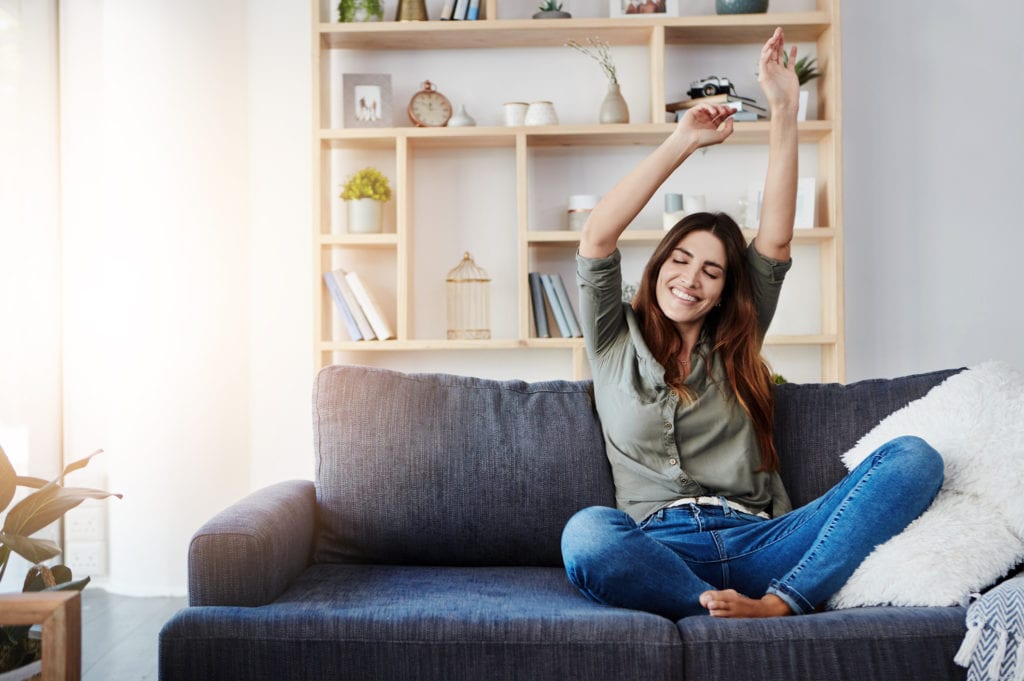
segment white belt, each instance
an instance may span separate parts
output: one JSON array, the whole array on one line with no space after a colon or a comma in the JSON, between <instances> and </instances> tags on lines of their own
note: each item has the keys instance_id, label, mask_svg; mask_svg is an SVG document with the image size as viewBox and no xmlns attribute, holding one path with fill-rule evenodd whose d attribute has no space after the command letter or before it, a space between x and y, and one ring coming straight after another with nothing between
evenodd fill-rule
<instances>
[{"instance_id":1,"label":"white belt","mask_svg":"<svg viewBox=\"0 0 1024 681\"><path fill-rule=\"evenodd\" d=\"M770 515L766 511L757 512L739 503L721 497L713 496L703 496L699 497L688 497L679 499L670 504L667 508L671 508L690 504L716 506L720 508L724 502L728 506L733 509L749 515L752 515L766 519L770 519Z\"/></svg>"}]
</instances>

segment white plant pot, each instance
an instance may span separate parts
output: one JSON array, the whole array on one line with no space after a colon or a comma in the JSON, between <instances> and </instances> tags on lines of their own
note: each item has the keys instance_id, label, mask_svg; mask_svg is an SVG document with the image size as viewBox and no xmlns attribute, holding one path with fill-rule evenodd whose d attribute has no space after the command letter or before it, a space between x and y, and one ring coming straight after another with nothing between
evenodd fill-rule
<instances>
[{"instance_id":1,"label":"white plant pot","mask_svg":"<svg viewBox=\"0 0 1024 681\"><path fill-rule=\"evenodd\" d=\"M799 93L799 104L797 117L798 121L807 121L807 114L809 99L809 91L807 90L801 89Z\"/></svg>"},{"instance_id":2,"label":"white plant pot","mask_svg":"<svg viewBox=\"0 0 1024 681\"><path fill-rule=\"evenodd\" d=\"M349 233L378 233L382 232L383 202L368 198L347 201L347 224Z\"/></svg>"}]
</instances>

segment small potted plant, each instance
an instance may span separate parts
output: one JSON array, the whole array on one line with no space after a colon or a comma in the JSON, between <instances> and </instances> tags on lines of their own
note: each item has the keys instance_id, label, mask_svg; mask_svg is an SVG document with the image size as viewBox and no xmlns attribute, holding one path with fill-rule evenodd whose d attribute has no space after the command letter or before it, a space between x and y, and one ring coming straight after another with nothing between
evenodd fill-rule
<instances>
[{"instance_id":1,"label":"small potted plant","mask_svg":"<svg viewBox=\"0 0 1024 681\"><path fill-rule=\"evenodd\" d=\"M89 577L74 581L70 569L62 565L47 567L41 563L58 555L62 551L54 542L32 536L62 517L68 511L82 503L86 498L101 499L121 495L95 489L66 487L61 483L69 473L86 466L89 460L103 450L98 451L65 467L60 476L50 481L17 474L1 446L0 449L0 512L5 511L0 534L0 583L6 573L12 552L34 564L29 570L23 584L23 592L50 590L81 590L89 581ZM40 641L30 638L28 626L0 626L0 673L6 678L32 678L41 657ZM35 490L13 505L18 486Z\"/></svg>"},{"instance_id":2,"label":"small potted plant","mask_svg":"<svg viewBox=\"0 0 1024 681\"><path fill-rule=\"evenodd\" d=\"M380 0L340 0L337 7L339 22L358 22L379 21L383 21L383 8Z\"/></svg>"},{"instance_id":3,"label":"small potted plant","mask_svg":"<svg viewBox=\"0 0 1024 681\"><path fill-rule=\"evenodd\" d=\"M391 191L387 177L373 167L367 167L358 171L344 184L340 198L347 203L348 231L352 233L378 233L382 231L383 204L391 199Z\"/></svg>"},{"instance_id":4,"label":"small potted plant","mask_svg":"<svg viewBox=\"0 0 1024 681\"><path fill-rule=\"evenodd\" d=\"M794 64L794 71L797 76L800 87L801 85L798 114L798 121L805 121L807 116L807 109L809 98L809 91L803 88L805 84L814 79L818 78L822 75L816 66L816 58L810 57L810 55L804 55L798 59ZM784 60L788 65L788 56L784 54Z\"/></svg>"},{"instance_id":5,"label":"small potted plant","mask_svg":"<svg viewBox=\"0 0 1024 681\"><path fill-rule=\"evenodd\" d=\"M567 12L562 11L562 3L555 0L544 0L538 7L539 11L532 15L532 19L548 19L571 18L571 14Z\"/></svg>"}]
</instances>

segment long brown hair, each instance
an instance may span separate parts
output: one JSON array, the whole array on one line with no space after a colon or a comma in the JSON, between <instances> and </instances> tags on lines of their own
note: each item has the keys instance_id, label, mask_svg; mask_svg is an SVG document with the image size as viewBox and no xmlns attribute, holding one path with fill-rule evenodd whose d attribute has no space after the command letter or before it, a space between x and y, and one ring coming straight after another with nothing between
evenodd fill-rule
<instances>
[{"instance_id":1,"label":"long brown hair","mask_svg":"<svg viewBox=\"0 0 1024 681\"><path fill-rule=\"evenodd\" d=\"M771 386L771 372L758 351L763 340L757 322L752 286L746 264L746 242L738 225L727 214L702 212L689 215L676 224L660 242L646 265L640 285L632 304L648 346L655 358L665 369L665 383L683 396L693 398L692 392L684 385L678 359L683 347L682 339L675 324L663 314L657 302L657 284L659 272L681 239L691 232L705 230L720 240L726 251L726 278L720 302L705 318L704 327L712 341L712 353L719 353L731 391L752 421L761 452L761 471L778 470L779 462L772 435L774 416L774 396Z\"/></svg>"}]
</instances>

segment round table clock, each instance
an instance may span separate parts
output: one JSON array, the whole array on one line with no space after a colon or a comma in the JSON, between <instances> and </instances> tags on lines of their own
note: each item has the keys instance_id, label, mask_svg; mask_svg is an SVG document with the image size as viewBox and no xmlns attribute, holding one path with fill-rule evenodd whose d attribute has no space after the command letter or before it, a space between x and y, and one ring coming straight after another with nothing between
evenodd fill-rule
<instances>
[{"instance_id":1,"label":"round table clock","mask_svg":"<svg viewBox=\"0 0 1024 681\"><path fill-rule=\"evenodd\" d=\"M436 90L430 81L424 81L421 90L414 94L409 103L408 114L412 122L419 127L444 127L453 114L451 102L442 94Z\"/></svg>"}]
</instances>

